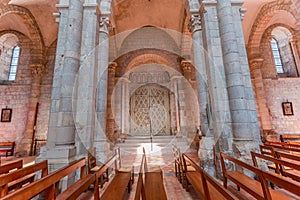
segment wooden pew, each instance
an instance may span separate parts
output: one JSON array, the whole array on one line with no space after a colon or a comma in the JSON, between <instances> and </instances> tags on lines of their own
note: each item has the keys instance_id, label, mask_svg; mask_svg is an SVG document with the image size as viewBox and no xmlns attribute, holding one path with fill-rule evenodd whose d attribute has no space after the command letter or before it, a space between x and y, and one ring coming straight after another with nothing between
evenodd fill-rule
<instances>
[{"instance_id":1,"label":"wooden pew","mask_svg":"<svg viewBox=\"0 0 300 200\"><path fill-rule=\"evenodd\" d=\"M131 189L134 179L134 171L133 166L127 169L123 168L121 170L120 153L120 149L118 148L113 155L100 169L100 170L95 173L97 179L101 176L106 172L108 168L110 168L114 167L115 171L115 174L113 178L109 183L109 184L105 189L105 190L101 196L100 199L111 199L118 200L118 199L122 200L125 194L126 188L128 188L128 194L131 190Z\"/></svg>"},{"instance_id":2,"label":"wooden pew","mask_svg":"<svg viewBox=\"0 0 300 200\"><path fill-rule=\"evenodd\" d=\"M196 171L196 170L188 161L185 163L186 167L185 169L183 160L182 155L179 148L175 145L173 143L173 152L175 159L175 175L176 173L176 167L177 169L177 177L180 183L186 188L186 173L184 172L189 171Z\"/></svg>"},{"instance_id":3,"label":"wooden pew","mask_svg":"<svg viewBox=\"0 0 300 200\"><path fill-rule=\"evenodd\" d=\"M280 140L281 142L294 141L298 143L299 145L300 143L300 134L281 134L280 136Z\"/></svg>"},{"instance_id":4,"label":"wooden pew","mask_svg":"<svg viewBox=\"0 0 300 200\"><path fill-rule=\"evenodd\" d=\"M22 159L8 163L5 164L0 166L0 175L3 174L9 173L12 170L17 169L21 169L23 166L23 160Z\"/></svg>"},{"instance_id":5,"label":"wooden pew","mask_svg":"<svg viewBox=\"0 0 300 200\"><path fill-rule=\"evenodd\" d=\"M140 200L142 198L144 200L146 199L144 184L143 176L144 176L143 170L144 168L145 158L146 160L145 154L143 154L142 157L141 163L139 171L137 185L136 189L135 198L133 199L137 200Z\"/></svg>"},{"instance_id":6,"label":"wooden pew","mask_svg":"<svg viewBox=\"0 0 300 200\"><path fill-rule=\"evenodd\" d=\"M6 199L8 200L12 200L29 199L43 192L44 191L46 191L45 198L48 199L55 199L56 195L57 188L55 187L59 184L57 184L60 180L74 172L78 169L80 169L80 179L85 178L86 174L86 162L85 158L83 158L73 162L66 166L34 182L21 188L18 190L3 197L2 200ZM99 199L99 191L97 187L95 187L94 192L94 199ZM79 195L76 191L72 191L77 195ZM77 188L74 185L73 188ZM91 176L96 176L94 175L88 175ZM78 181L74 184L78 183Z\"/></svg>"},{"instance_id":7,"label":"wooden pew","mask_svg":"<svg viewBox=\"0 0 300 200\"><path fill-rule=\"evenodd\" d=\"M300 144L288 142L275 142L270 141L263 143L266 145L277 147L284 147L289 148L300 149Z\"/></svg>"},{"instance_id":8,"label":"wooden pew","mask_svg":"<svg viewBox=\"0 0 300 200\"><path fill-rule=\"evenodd\" d=\"M300 168L297 168L297 166L300 166L300 157L295 155L284 152L279 151L275 151L275 157L282 160L292 163L293 165L292 164L289 168L281 167L281 174L285 176L289 177L295 180L300 182Z\"/></svg>"},{"instance_id":9,"label":"wooden pew","mask_svg":"<svg viewBox=\"0 0 300 200\"><path fill-rule=\"evenodd\" d=\"M145 156L144 168L145 172L145 181L144 185L145 191L146 200L167 200L167 197L163 182L163 173L160 167L161 166L151 166L149 167L147 163L147 159L146 156L145 151L143 148L143 152Z\"/></svg>"},{"instance_id":10,"label":"wooden pew","mask_svg":"<svg viewBox=\"0 0 300 200\"><path fill-rule=\"evenodd\" d=\"M98 170L99 172L100 168L104 165L97 165L96 159L94 155L96 154L96 152L95 148L92 148L92 149L88 151L88 173L91 174L95 174ZM101 175L98 180L98 184L100 184L101 188L103 187L104 183L109 181L109 174L108 167L106 171L106 172Z\"/></svg>"},{"instance_id":11,"label":"wooden pew","mask_svg":"<svg viewBox=\"0 0 300 200\"><path fill-rule=\"evenodd\" d=\"M39 163L34 164L17 170L4 175L0 176L0 197L7 195L10 191L19 189L20 188L24 185L33 182L35 177L35 173L40 172L41 172L41 177L47 176L48 172L48 165L46 160Z\"/></svg>"},{"instance_id":12,"label":"wooden pew","mask_svg":"<svg viewBox=\"0 0 300 200\"><path fill-rule=\"evenodd\" d=\"M198 165L190 158L187 155L183 154L182 159L183 157L184 166L186 175L185 176L187 180L185 182L187 183L186 186L186 190L188 190L188 183L191 183L191 184L197 193L202 199L213 200L217 199L220 200L231 200L235 199L237 200L238 198L232 194L213 178L209 175ZM187 164L186 166L187 160L194 167L195 171L188 171L187 168Z\"/></svg>"},{"instance_id":13,"label":"wooden pew","mask_svg":"<svg viewBox=\"0 0 300 200\"><path fill-rule=\"evenodd\" d=\"M286 199L290 199L290 198L279 192L268 187L267 181L264 177L263 175L263 171L259 169L232 157L229 156L221 152L220 154L222 167L223 177L223 183L225 188L227 188L227 184L228 179L230 180L238 186L238 189L241 188L257 199L263 200L268 199L266 200L277 199L283 200ZM225 159L233 163L234 164L239 166L252 172L257 175L259 181L253 179L242 172L237 170L227 170L226 166L225 165Z\"/></svg>"},{"instance_id":14,"label":"wooden pew","mask_svg":"<svg viewBox=\"0 0 300 200\"><path fill-rule=\"evenodd\" d=\"M290 179L282 176L278 174L263 171L263 177L271 183L272 183L280 187L293 193L297 195L300 195L300 183ZM253 152L251 152L251 154L254 166L257 167L258 167L257 157L264 160L273 162L281 166L281 169L285 168L283 167L288 167L299 171L300 169L300 165L297 165L293 163L283 160L278 159L260 154ZM285 172L283 175L286 176ZM288 171L290 170L285 170Z\"/></svg>"},{"instance_id":15,"label":"wooden pew","mask_svg":"<svg viewBox=\"0 0 300 200\"><path fill-rule=\"evenodd\" d=\"M87 174L87 175L82 178L81 178L69 187L55 198L57 200L71 200L76 199L89 188L90 185L98 185L98 181L95 175L96 174ZM98 187L94 187L94 200L98 200L99 198L99 192Z\"/></svg>"},{"instance_id":16,"label":"wooden pew","mask_svg":"<svg viewBox=\"0 0 300 200\"><path fill-rule=\"evenodd\" d=\"M4 154L6 158L8 156L12 156L14 155L15 143L16 142L0 142L0 156L4 156Z\"/></svg>"}]
</instances>

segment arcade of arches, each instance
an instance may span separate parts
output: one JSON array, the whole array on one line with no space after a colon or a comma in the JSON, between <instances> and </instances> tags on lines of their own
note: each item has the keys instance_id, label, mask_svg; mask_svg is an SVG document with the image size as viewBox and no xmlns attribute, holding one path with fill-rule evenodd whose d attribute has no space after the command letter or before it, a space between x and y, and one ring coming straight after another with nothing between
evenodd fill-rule
<instances>
[{"instance_id":1,"label":"arcade of arches","mask_svg":"<svg viewBox=\"0 0 300 200\"><path fill-rule=\"evenodd\" d=\"M0 108L12 108L11 122L0 122L0 141L16 141L16 155L21 156L39 154L39 158L48 158L52 170L58 168L60 163L68 163L81 156L86 156L87 150L96 147L97 159L104 160L112 148L135 138L168 138L174 142L188 147L197 148L201 163L209 172L214 163L214 152L227 152L248 161L250 150L257 150L262 137L271 140L276 140L279 134L300 134L300 100L299 96L300 78L300 0L221 0L113 0L0 0ZM292 102L293 115L283 115L282 102ZM200 134L202 139L195 145L195 139ZM39 149L40 141L46 141L46 145Z\"/></svg>"}]
</instances>

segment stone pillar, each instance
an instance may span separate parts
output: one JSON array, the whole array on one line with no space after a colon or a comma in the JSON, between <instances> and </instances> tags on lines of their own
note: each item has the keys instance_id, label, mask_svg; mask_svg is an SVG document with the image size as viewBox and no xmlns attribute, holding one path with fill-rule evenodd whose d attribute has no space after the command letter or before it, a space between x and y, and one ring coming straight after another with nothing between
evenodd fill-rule
<instances>
[{"instance_id":1,"label":"stone pillar","mask_svg":"<svg viewBox=\"0 0 300 200\"><path fill-rule=\"evenodd\" d=\"M56 61L55 66L51 100L50 117L47 141L46 147L41 150L41 156L36 160L47 159L49 164L49 171L51 172L60 168L68 164L76 159L75 132L75 128L74 111L72 107L73 101L73 92L80 65L81 42L82 34L83 4L81 0L73 0L69 1L61 1L57 6L60 12L55 14L59 17L58 43L57 44ZM65 178L61 187L63 191L68 185L74 183L74 175Z\"/></svg>"},{"instance_id":2,"label":"stone pillar","mask_svg":"<svg viewBox=\"0 0 300 200\"><path fill-rule=\"evenodd\" d=\"M174 131L175 131L176 136L182 136L181 133L181 120L180 115L179 98L178 85L178 81L179 77L175 76L174 75L171 79L171 80L173 87L174 94L175 100L175 116L176 122Z\"/></svg>"},{"instance_id":3,"label":"stone pillar","mask_svg":"<svg viewBox=\"0 0 300 200\"><path fill-rule=\"evenodd\" d=\"M122 80L121 91L121 98L122 96L121 103L121 108L122 112L121 113L122 117L121 124L121 133L124 134L129 134L130 128L130 112L129 114L130 107L129 102L130 104L129 84L130 80L126 77L122 77L121 80Z\"/></svg>"},{"instance_id":4,"label":"stone pillar","mask_svg":"<svg viewBox=\"0 0 300 200\"><path fill-rule=\"evenodd\" d=\"M194 103L198 104L196 103L198 102L193 102L194 92L191 85L192 74L192 70L193 66L191 62L192 61L187 61L185 60L181 62L181 66L183 71L184 79L181 80L183 88L184 96L183 101L184 99L184 109L183 107L184 112L182 112L185 116L185 134L187 135L188 143L194 148L196 147L194 143L194 139L196 131L196 126L194 118L197 115L194 115L195 107Z\"/></svg>"},{"instance_id":5,"label":"stone pillar","mask_svg":"<svg viewBox=\"0 0 300 200\"><path fill-rule=\"evenodd\" d=\"M261 67L264 59L258 58L257 59L253 59L249 61L251 71L251 75L253 80L253 84L256 95L256 99L258 110L258 114L260 119L261 127L262 130L270 130L272 129L272 125L270 119L268 107L267 102L266 95L264 87L263 79L261 71Z\"/></svg>"},{"instance_id":6,"label":"stone pillar","mask_svg":"<svg viewBox=\"0 0 300 200\"><path fill-rule=\"evenodd\" d=\"M259 130L254 98L251 82L248 63L243 63L242 57L245 61L247 59L245 51L245 46L243 46L243 50L241 53L239 48L242 44L238 43L236 32L240 32L235 29L241 28L241 21L234 21L233 18L240 18L240 13L234 13L231 4L231 0L222 0L217 2L217 10L219 22L219 28L222 48L222 52L224 64L229 101L232 124L233 138L233 152L237 158L242 158L250 162L250 150L257 150L260 135Z\"/></svg>"},{"instance_id":7,"label":"stone pillar","mask_svg":"<svg viewBox=\"0 0 300 200\"><path fill-rule=\"evenodd\" d=\"M295 60L295 63L297 71L297 75L300 76L300 58L298 53L297 44L296 46L297 42L296 36L293 36L295 37L291 39L290 42L292 52L294 60ZM298 43L299 44L300 46L300 43Z\"/></svg>"},{"instance_id":8,"label":"stone pillar","mask_svg":"<svg viewBox=\"0 0 300 200\"><path fill-rule=\"evenodd\" d=\"M24 135L21 142L22 146L20 145L19 144L19 149L16 151L20 153L20 154L33 155L33 148L35 136L36 124L35 125L36 120L35 118L37 115L38 107L37 107L40 100L41 86L41 81L45 70L45 66L42 64L31 64L30 67L32 74L32 78L31 91L28 109L27 116L26 126Z\"/></svg>"},{"instance_id":9,"label":"stone pillar","mask_svg":"<svg viewBox=\"0 0 300 200\"><path fill-rule=\"evenodd\" d=\"M89 0L84 3L82 32L81 51L81 65L78 73L78 77L75 88L77 89L76 93L73 100L73 106L75 114L76 128L76 141L77 155L87 155L87 151L93 149L94 143L95 114L96 89L97 81L97 63L96 61L97 51L96 47L98 42L97 39L99 27L98 20L98 16L94 13L98 13L98 6L96 0Z\"/></svg>"},{"instance_id":10,"label":"stone pillar","mask_svg":"<svg viewBox=\"0 0 300 200\"><path fill-rule=\"evenodd\" d=\"M198 95L198 99L200 110L199 109L200 115L200 120L201 126L200 130L201 139L199 142L199 147L198 154L200 159L200 163L201 167L210 173L210 174L214 174L213 152L214 138L213 132L209 130L207 111L208 107L208 101L207 103L208 95L207 76L205 60L205 53L203 45L202 20L202 13L193 13L190 20L189 29L192 34L193 38L194 63L196 70L196 74Z\"/></svg>"},{"instance_id":11,"label":"stone pillar","mask_svg":"<svg viewBox=\"0 0 300 200\"><path fill-rule=\"evenodd\" d=\"M205 135L209 134L213 136L209 131L208 123L207 119L208 119L206 108L207 108L207 100L208 96L207 85L207 75L205 61L205 53L203 45L202 26L201 27L202 21L201 23L202 16L201 18L201 13L195 13L193 14L192 14L189 26L189 29L192 34L193 38L194 61L194 65L196 69L197 88L198 90L198 98L200 110L200 114L201 130L202 134Z\"/></svg>"},{"instance_id":12,"label":"stone pillar","mask_svg":"<svg viewBox=\"0 0 300 200\"><path fill-rule=\"evenodd\" d=\"M107 113L106 118L107 116L106 123L106 132L107 136L110 141L110 142L115 143L114 131L115 129L115 122L112 105L112 96L115 84L115 72L117 64L118 63L112 62L108 64L108 74L107 93Z\"/></svg>"},{"instance_id":13,"label":"stone pillar","mask_svg":"<svg viewBox=\"0 0 300 200\"><path fill-rule=\"evenodd\" d=\"M99 36L98 59L98 70L97 77L98 83L97 87L96 110L96 117L97 115L95 134L95 142L94 144L96 148L96 153L97 157L100 162L105 162L110 147L106 137L106 123L107 93L107 89L109 57L109 28L110 22L108 16L104 16L100 16L99 31Z\"/></svg>"}]
</instances>

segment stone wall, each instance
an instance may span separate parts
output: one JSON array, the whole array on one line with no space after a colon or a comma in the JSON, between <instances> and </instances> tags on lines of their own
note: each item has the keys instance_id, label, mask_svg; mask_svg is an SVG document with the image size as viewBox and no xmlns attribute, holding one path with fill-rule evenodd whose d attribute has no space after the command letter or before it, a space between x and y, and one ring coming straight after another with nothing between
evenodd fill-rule
<instances>
[{"instance_id":1,"label":"stone wall","mask_svg":"<svg viewBox=\"0 0 300 200\"><path fill-rule=\"evenodd\" d=\"M299 96L300 82L300 78L280 78L278 79L264 79L265 91L266 91L267 103L269 110L272 126L275 131L279 134L300 134L300 101ZM281 103L287 101L287 100L293 104L294 115L290 116L284 116Z\"/></svg>"},{"instance_id":2,"label":"stone wall","mask_svg":"<svg viewBox=\"0 0 300 200\"><path fill-rule=\"evenodd\" d=\"M18 151L23 144L20 144L23 138L26 127L29 106L30 100L31 88L32 76L30 66L30 45L29 41L23 40L21 47L21 53L18 68L16 79L14 82L6 82L6 84L0 85L0 108L12 108L12 115L11 122L0 122L0 141L16 141L16 153L20 153ZM42 80L38 117L37 121L36 138L42 139L46 139L47 135L50 105L51 89L52 88L53 72L55 55L56 43L55 43L48 49L47 58L47 63L46 65L47 69Z\"/></svg>"}]
</instances>

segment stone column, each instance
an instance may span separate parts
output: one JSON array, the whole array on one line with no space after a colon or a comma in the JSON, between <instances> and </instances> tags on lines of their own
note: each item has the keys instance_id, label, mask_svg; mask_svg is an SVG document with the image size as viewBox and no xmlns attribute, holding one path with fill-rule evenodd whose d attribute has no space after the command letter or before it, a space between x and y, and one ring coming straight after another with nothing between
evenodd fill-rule
<instances>
[{"instance_id":1,"label":"stone column","mask_svg":"<svg viewBox=\"0 0 300 200\"><path fill-rule=\"evenodd\" d=\"M176 134L176 136L181 136L181 126L180 111L179 102L178 85L178 78L180 77L174 76L171 79L171 80L173 87L174 94L175 100L175 120L176 118L175 130L174 130Z\"/></svg>"},{"instance_id":2,"label":"stone column","mask_svg":"<svg viewBox=\"0 0 300 200\"><path fill-rule=\"evenodd\" d=\"M192 74L192 70L193 66L191 62L192 61L187 61L185 60L181 62L181 66L183 71L184 79L181 80L183 88L184 96L183 101L184 99L184 109L183 107L185 118L185 129L188 141L188 143L192 145L191 146L195 147L194 141L194 137L196 132L196 126L194 118L197 115L194 115L195 108L194 104L196 103L197 105L197 102L193 102L194 92L191 85Z\"/></svg>"},{"instance_id":3,"label":"stone column","mask_svg":"<svg viewBox=\"0 0 300 200\"><path fill-rule=\"evenodd\" d=\"M75 114L76 126L76 141L77 155L87 155L87 151L93 150L94 145L95 112L96 93L97 77L97 64L96 60L97 52L96 46L98 45L97 39L99 27L98 20L98 15L94 14L98 12L98 7L97 0L89 0L84 3L82 32L81 51L81 65L78 74L78 79L75 87L77 90L74 96L73 105Z\"/></svg>"},{"instance_id":4,"label":"stone column","mask_svg":"<svg viewBox=\"0 0 300 200\"><path fill-rule=\"evenodd\" d=\"M115 127L115 122L112 105L112 96L115 84L115 71L118 63L112 62L108 64L108 74L107 93L107 113L106 118L107 116L106 123L106 133L108 137L109 140L113 143L115 143L114 131Z\"/></svg>"},{"instance_id":5,"label":"stone column","mask_svg":"<svg viewBox=\"0 0 300 200\"><path fill-rule=\"evenodd\" d=\"M33 147L35 136L35 132L36 128L35 123L35 118L37 115L37 106L40 100L41 88L41 81L45 70L45 66L42 64L31 64L30 67L32 74L32 78L31 91L28 109L27 116L26 126L24 135L22 139L22 146L19 147L20 149L16 151L28 155L33 155Z\"/></svg>"},{"instance_id":6,"label":"stone column","mask_svg":"<svg viewBox=\"0 0 300 200\"><path fill-rule=\"evenodd\" d=\"M248 65L242 62L242 58L247 59L246 55L242 55L245 51L245 46L243 46L243 51L240 53L239 44L237 40L236 30L242 26L235 23L241 24L241 21L234 21L233 18L240 18L240 13L234 13L231 4L231 0L221 0L217 2L217 10L219 22L219 27L223 57L229 101L232 124L233 138L233 152L238 159L240 157L246 160L250 161L250 150L257 150L259 137L260 136L254 98Z\"/></svg>"},{"instance_id":7,"label":"stone column","mask_svg":"<svg viewBox=\"0 0 300 200\"><path fill-rule=\"evenodd\" d=\"M295 60L295 63L297 71L298 76L300 76L300 58L298 52L297 46L296 43L297 45L297 40L295 36L293 36L295 37L291 39L290 42L292 53ZM300 46L300 43L298 43L299 44ZM299 32L300 34L300 31Z\"/></svg>"},{"instance_id":8,"label":"stone column","mask_svg":"<svg viewBox=\"0 0 300 200\"><path fill-rule=\"evenodd\" d=\"M210 174L214 174L214 169L213 171L214 166L213 159L214 155L213 154L214 136L213 132L209 130L207 111L208 107L208 89L207 82L206 61L204 48L203 43L202 20L202 13L193 13L190 20L189 29L193 37L194 63L196 70L197 87L198 95L198 101L200 109L200 120L201 126L200 131L201 139L199 142L199 147L198 154L200 159L200 163L201 167L210 173Z\"/></svg>"},{"instance_id":9,"label":"stone column","mask_svg":"<svg viewBox=\"0 0 300 200\"><path fill-rule=\"evenodd\" d=\"M108 16L104 16L100 16L99 29L99 36L98 59L98 70L97 77L98 83L97 87L96 110L96 117L97 115L95 134L95 142L94 144L96 148L96 153L97 157L101 162L105 162L109 148L109 143L107 143L106 128L106 123L107 93L107 89L109 57L109 28L110 22Z\"/></svg>"},{"instance_id":10,"label":"stone column","mask_svg":"<svg viewBox=\"0 0 300 200\"><path fill-rule=\"evenodd\" d=\"M121 108L122 112L121 113L122 117L121 124L121 133L124 134L129 134L130 128L130 112L129 114L130 106L130 102L129 85L130 81L127 77L123 77L121 78L122 80L121 92L122 96L121 103Z\"/></svg>"},{"instance_id":11,"label":"stone column","mask_svg":"<svg viewBox=\"0 0 300 200\"><path fill-rule=\"evenodd\" d=\"M258 108L259 113L257 114L260 116L261 128L263 130L268 130L272 129L272 125L270 119L268 107L267 102L266 95L264 87L263 79L261 71L261 67L264 59L258 58L257 59L253 59L249 61L251 71L251 75L253 80L253 84L256 95L256 100Z\"/></svg>"},{"instance_id":12,"label":"stone column","mask_svg":"<svg viewBox=\"0 0 300 200\"><path fill-rule=\"evenodd\" d=\"M81 42L82 34L83 8L83 4L81 0L73 0L69 1L61 1L57 6L60 12L55 14L59 17L59 25L56 58L51 100L50 117L47 141L47 146L41 150L41 156L36 160L47 159L49 164L49 171L51 172L60 168L68 164L76 159L75 132L75 113L72 106L73 102L74 88L80 65ZM74 174L64 179L60 188L63 190L70 184L74 183Z\"/></svg>"}]
</instances>

